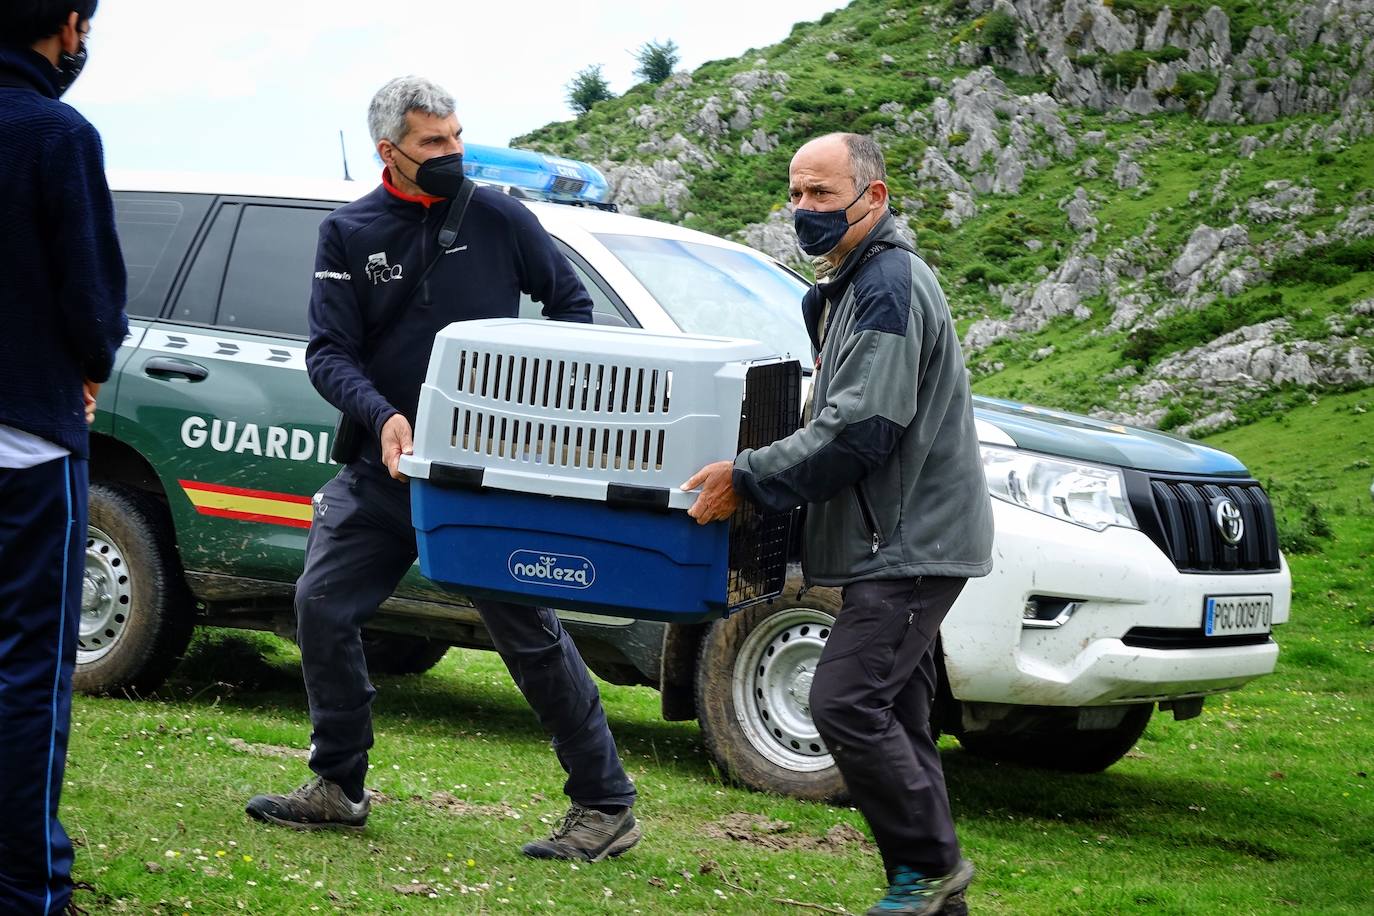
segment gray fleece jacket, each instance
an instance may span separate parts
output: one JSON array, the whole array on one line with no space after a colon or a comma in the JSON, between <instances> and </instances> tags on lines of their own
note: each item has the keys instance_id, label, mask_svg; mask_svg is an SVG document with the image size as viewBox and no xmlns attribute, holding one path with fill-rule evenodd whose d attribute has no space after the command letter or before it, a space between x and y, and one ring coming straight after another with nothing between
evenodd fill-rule
<instances>
[{"instance_id":1,"label":"gray fleece jacket","mask_svg":"<svg viewBox=\"0 0 1374 916\"><path fill-rule=\"evenodd\" d=\"M860 580L927 576L976 577L991 571L992 512L972 414L969 381L950 311L933 273L897 229L888 213L827 281L813 287L802 302L807 325L821 358L813 380L811 419L799 431L768 446L742 452L735 461L734 485L743 496L773 511L809 504L801 553L807 583L839 587ZM830 307L825 329L818 327L828 302Z\"/></svg>"}]
</instances>

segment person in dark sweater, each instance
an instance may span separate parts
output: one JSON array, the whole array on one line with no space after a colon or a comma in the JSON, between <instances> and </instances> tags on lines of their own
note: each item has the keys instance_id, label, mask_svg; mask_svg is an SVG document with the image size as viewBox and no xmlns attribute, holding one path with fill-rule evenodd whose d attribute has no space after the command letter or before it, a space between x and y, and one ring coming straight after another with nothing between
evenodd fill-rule
<instances>
[{"instance_id":1,"label":"person in dark sweater","mask_svg":"<svg viewBox=\"0 0 1374 916\"><path fill-rule=\"evenodd\" d=\"M303 829L364 827L370 809L364 781L372 738L370 707L375 692L368 678L360 631L414 563L417 553L408 486L398 468L400 456L410 453L418 399L436 333L453 321L516 316L522 291L542 303L546 318L589 323L593 304L570 264L525 205L492 189L464 187L461 131L450 95L428 80L407 76L387 83L372 100L368 122L385 168L379 188L328 216L321 226L311 302L307 368L317 390L363 430L361 449L315 497L305 567L295 589L298 636L313 728L309 764L317 777L288 795L255 795L246 812L257 820ZM550 609L478 600L473 602L510 673L545 728L566 774L571 808L551 837L524 845L530 857L596 861L625 852L641 838L632 810L636 792L621 764L595 684L570 637ZM459 233L445 245L438 240L451 210L467 204Z\"/></svg>"},{"instance_id":2,"label":"person in dark sweater","mask_svg":"<svg viewBox=\"0 0 1374 916\"><path fill-rule=\"evenodd\" d=\"M97 131L60 97L80 71L96 0L9 0L0 6L0 240L8 265L0 274L0 468L0 783L7 791L6 815L0 827L0 913L57 913L70 905L73 848L57 816L65 763L85 556L88 432L99 384L107 379L128 326L124 311L126 281Z\"/></svg>"}]
</instances>

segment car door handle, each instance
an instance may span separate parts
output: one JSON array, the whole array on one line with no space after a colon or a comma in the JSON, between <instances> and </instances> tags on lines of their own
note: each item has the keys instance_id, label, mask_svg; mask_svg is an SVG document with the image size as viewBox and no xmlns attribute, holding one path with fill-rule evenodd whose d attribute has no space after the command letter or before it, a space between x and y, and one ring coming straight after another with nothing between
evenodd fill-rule
<instances>
[{"instance_id":1,"label":"car door handle","mask_svg":"<svg viewBox=\"0 0 1374 916\"><path fill-rule=\"evenodd\" d=\"M160 357L156 357L148 360L144 365L144 372L151 377L164 380L183 380L191 382L198 382L204 380L209 374L205 367L196 363L181 359Z\"/></svg>"}]
</instances>

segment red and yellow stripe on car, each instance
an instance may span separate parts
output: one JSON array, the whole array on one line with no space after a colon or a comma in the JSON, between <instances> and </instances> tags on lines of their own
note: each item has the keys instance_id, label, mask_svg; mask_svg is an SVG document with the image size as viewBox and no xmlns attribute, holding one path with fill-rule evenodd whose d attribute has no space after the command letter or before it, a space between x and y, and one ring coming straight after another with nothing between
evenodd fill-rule
<instances>
[{"instance_id":1,"label":"red and yellow stripe on car","mask_svg":"<svg viewBox=\"0 0 1374 916\"><path fill-rule=\"evenodd\" d=\"M311 497L291 494L240 488L198 481L180 480L179 483L199 514L308 529L312 519Z\"/></svg>"}]
</instances>

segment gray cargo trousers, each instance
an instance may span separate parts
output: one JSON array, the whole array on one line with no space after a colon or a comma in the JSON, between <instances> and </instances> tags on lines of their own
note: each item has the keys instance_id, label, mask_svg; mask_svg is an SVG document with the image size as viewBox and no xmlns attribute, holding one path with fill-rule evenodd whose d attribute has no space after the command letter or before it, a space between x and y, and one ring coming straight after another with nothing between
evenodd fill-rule
<instances>
[{"instance_id":1,"label":"gray cargo trousers","mask_svg":"<svg viewBox=\"0 0 1374 916\"><path fill-rule=\"evenodd\" d=\"M361 793L373 740L371 705L376 692L368 677L360 630L395 589L418 555L411 519L409 485L393 480L381 466L357 461L347 466L316 495L305 566L296 588L297 631L313 729L309 765L318 775L338 784L355 797ZM567 776L564 792L576 803L599 806L633 806L636 794L618 756L597 689L578 650L552 610L492 601L474 601L486 628L514 680L552 740L554 751Z\"/></svg>"},{"instance_id":2,"label":"gray cargo trousers","mask_svg":"<svg viewBox=\"0 0 1374 916\"><path fill-rule=\"evenodd\" d=\"M844 587L842 608L817 666L810 696L812 717L846 782L853 802L870 824L889 875L895 865L907 865L929 876L950 874L961 859L939 757L929 724L937 681L935 648L939 627L967 579L928 577L861 581Z\"/></svg>"}]
</instances>

